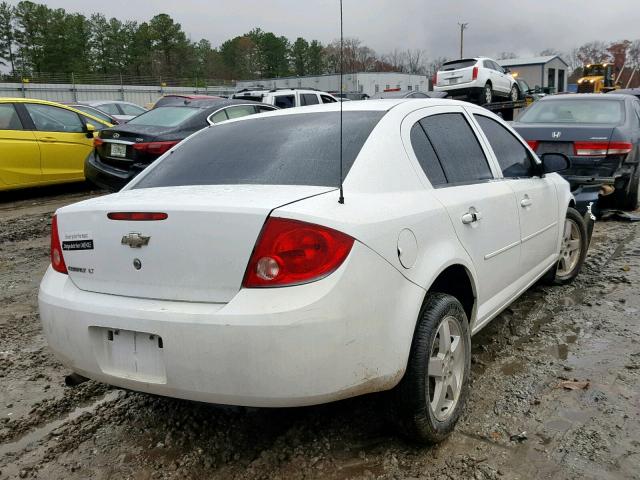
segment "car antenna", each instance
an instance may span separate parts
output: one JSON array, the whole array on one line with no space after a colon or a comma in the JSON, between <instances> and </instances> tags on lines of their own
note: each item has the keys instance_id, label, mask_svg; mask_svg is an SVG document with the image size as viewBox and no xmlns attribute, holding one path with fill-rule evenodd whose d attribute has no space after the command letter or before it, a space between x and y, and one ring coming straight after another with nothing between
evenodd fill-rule
<instances>
[{"instance_id":1,"label":"car antenna","mask_svg":"<svg viewBox=\"0 0 640 480\"><path fill-rule=\"evenodd\" d=\"M340 138L340 151L339 155L340 159L340 172L339 197L338 204L344 204L343 177L343 102L343 72L344 68L343 55L343 2L340 0L340 73Z\"/></svg>"}]
</instances>

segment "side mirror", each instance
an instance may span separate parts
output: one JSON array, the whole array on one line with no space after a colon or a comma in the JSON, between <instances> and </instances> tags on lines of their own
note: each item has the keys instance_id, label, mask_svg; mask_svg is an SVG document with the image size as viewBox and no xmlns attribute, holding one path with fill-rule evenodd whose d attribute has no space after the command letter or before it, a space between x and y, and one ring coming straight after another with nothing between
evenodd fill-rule
<instances>
[{"instance_id":1,"label":"side mirror","mask_svg":"<svg viewBox=\"0 0 640 480\"><path fill-rule=\"evenodd\" d=\"M543 174L550 173L559 172L570 168L571 164L569 158L565 154L559 153L545 153L540 156L542 163L542 170Z\"/></svg>"},{"instance_id":2,"label":"side mirror","mask_svg":"<svg viewBox=\"0 0 640 480\"><path fill-rule=\"evenodd\" d=\"M94 134L96 131L96 129L94 125L90 123L86 123L85 125L85 129L86 137L92 139L90 138L94 138Z\"/></svg>"},{"instance_id":3,"label":"side mirror","mask_svg":"<svg viewBox=\"0 0 640 480\"><path fill-rule=\"evenodd\" d=\"M511 72L510 68L506 67L503 67L504 73L511 73Z\"/></svg>"}]
</instances>

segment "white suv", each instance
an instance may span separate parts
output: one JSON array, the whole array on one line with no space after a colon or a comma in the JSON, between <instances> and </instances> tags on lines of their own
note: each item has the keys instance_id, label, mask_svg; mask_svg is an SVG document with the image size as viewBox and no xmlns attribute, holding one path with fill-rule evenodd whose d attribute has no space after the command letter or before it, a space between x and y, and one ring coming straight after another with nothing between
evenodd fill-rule
<instances>
[{"instance_id":1,"label":"white suv","mask_svg":"<svg viewBox=\"0 0 640 480\"><path fill-rule=\"evenodd\" d=\"M235 93L231 98L238 99L253 100L273 105L282 109L295 107L338 102L337 98L328 93L312 89L308 89L286 88L288 89L274 89L270 90L262 89L244 89Z\"/></svg>"},{"instance_id":2,"label":"white suv","mask_svg":"<svg viewBox=\"0 0 640 480\"><path fill-rule=\"evenodd\" d=\"M450 97L466 97L482 104L492 103L496 97L503 97L512 101L517 101L519 97L519 88L517 83L510 73L493 60L485 57L455 60L444 63L437 73L435 91L447 92Z\"/></svg>"}]
</instances>

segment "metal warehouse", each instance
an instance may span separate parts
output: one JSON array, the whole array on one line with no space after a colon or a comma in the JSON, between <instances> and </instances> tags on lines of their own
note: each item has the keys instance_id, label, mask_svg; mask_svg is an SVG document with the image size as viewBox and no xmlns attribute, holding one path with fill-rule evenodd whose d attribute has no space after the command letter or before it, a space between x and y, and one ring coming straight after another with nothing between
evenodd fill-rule
<instances>
[{"instance_id":1,"label":"metal warehouse","mask_svg":"<svg viewBox=\"0 0 640 480\"><path fill-rule=\"evenodd\" d=\"M348 92L359 92L371 96L389 89L399 89L403 91L427 91L429 87L428 77L424 75L390 72L360 72L343 75L343 91ZM259 86L270 88L313 88L324 91L333 92L340 90L340 74L327 74L326 75L274 78L268 79L242 80L237 82L237 89Z\"/></svg>"},{"instance_id":2,"label":"metal warehouse","mask_svg":"<svg viewBox=\"0 0 640 480\"><path fill-rule=\"evenodd\" d=\"M556 93L566 91L568 73L567 75L568 64L563 59L556 55L527 58L522 58L508 59L497 61L501 66L510 68L513 74L525 81L533 88L537 86L544 88L548 88L550 93Z\"/></svg>"}]
</instances>

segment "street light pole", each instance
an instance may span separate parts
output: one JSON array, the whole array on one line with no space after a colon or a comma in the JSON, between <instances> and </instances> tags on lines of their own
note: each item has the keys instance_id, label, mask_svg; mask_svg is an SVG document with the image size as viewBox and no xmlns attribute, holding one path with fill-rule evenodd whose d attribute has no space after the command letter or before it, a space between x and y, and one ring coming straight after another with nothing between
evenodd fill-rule
<instances>
[{"instance_id":1,"label":"street light pole","mask_svg":"<svg viewBox=\"0 0 640 480\"><path fill-rule=\"evenodd\" d=\"M464 30L468 28L468 23L457 23L460 27L460 57L462 60L463 56L463 52L464 34Z\"/></svg>"}]
</instances>

